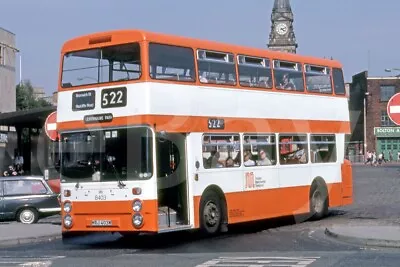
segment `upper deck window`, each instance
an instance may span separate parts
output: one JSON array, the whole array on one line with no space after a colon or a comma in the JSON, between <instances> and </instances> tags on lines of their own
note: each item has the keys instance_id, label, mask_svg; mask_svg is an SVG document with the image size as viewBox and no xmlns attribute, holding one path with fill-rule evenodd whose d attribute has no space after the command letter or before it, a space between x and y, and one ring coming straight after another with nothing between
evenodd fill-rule
<instances>
[{"instance_id":1,"label":"upper deck window","mask_svg":"<svg viewBox=\"0 0 400 267\"><path fill-rule=\"evenodd\" d=\"M335 90L335 94L339 95L343 95L347 92L345 92L345 87L343 74L342 69L337 68L333 68L333 73L332 73L334 85Z\"/></svg>"},{"instance_id":2,"label":"upper deck window","mask_svg":"<svg viewBox=\"0 0 400 267\"><path fill-rule=\"evenodd\" d=\"M64 55L62 74L62 87L68 87L103 83L120 81L135 80L140 78L141 74L140 48L138 43L130 43L121 45L111 46L95 49L77 51L68 53Z\"/></svg>"},{"instance_id":3,"label":"upper deck window","mask_svg":"<svg viewBox=\"0 0 400 267\"><path fill-rule=\"evenodd\" d=\"M288 62L278 60L274 60L274 71L275 87L278 89L290 90L299 91L304 91L304 81L303 77L302 66L300 63Z\"/></svg>"},{"instance_id":4,"label":"upper deck window","mask_svg":"<svg viewBox=\"0 0 400 267\"><path fill-rule=\"evenodd\" d=\"M199 77L201 83L211 83L215 84L236 85L236 74L234 58L233 54L229 53L211 51L201 50L197 50L197 61L198 65Z\"/></svg>"},{"instance_id":5,"label":"upper deck window","mask_svg":"<svg viewBox=\"0 0 400 267\"><path fill-rule=\"evenodd\" d=\"M240 55L238 57L239 81L241 86L255 87L264 88L272 88L272 75L270 65L270 60L264 58L260 58Z\"/></svg>"},{"instance_id":6,"label":"upper deck window","mask_svg":"<svg viewBox=\"0 0 400 267\"><path fill-rule=\"evenodd\" d=\"M305 65L306 87L308 92L314 92L321 93L332 94L332 85L330 73L330 69L326 67L310 65Z\"/></svg>"},{"instance_id":7,"label":"upper deck window","mask_svg":"<svg viewBox=\"0 0 400 267\"><path fill-rule=\"evenodd\" d=\"M194 54L192 49L190 48L167 45L151 43L149 46L150 73L150 77L154 79L165 80L188 81L195 81L195 69Z\"/></svg>"}]
</instances>

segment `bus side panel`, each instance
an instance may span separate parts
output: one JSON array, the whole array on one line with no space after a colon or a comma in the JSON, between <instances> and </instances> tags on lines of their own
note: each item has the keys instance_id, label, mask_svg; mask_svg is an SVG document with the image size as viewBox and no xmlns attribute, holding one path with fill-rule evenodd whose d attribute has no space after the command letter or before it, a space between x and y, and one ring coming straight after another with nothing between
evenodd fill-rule
<instances>
[{"instance_id":1,"label":"bus side panel","mask_svg":"<svg viewBox=\"0 0 400 267\"><path fill-rule=\"evenodd\" d=\"M328 189L329 201L329 207L338 207L342 205L342 184L340 183L335 183L333 184L327 184Z\"/></svg>"},{"instance_id":2,"label":"bus side panel","mask_svg":"<svg viewBox=\"0 0 400 267\"><path fill-rule=\"evenodd\" d=\"M342 177L342 205L349 205L353 203L353 187L352 168L351 163L350 161L345 159L344 162L341 167Z\"/></svg>"},{"instance_id":3,"label":"bus side panel","mask_svg":"<svg viewBox=\"0 0 400 267\"><path fill-rule=\"evenodd\" d=\"M225 194L228 208L228 223L231 224L244 222L285 216L289 216L297 214L306 213L309 211L309 194L310 186L300 186L296 187L292 187L277 189L256 190L243 192L229 193ZM199 213L201 196L194 196L195 218L195 227L199 228ZM296 196L297 201L290 201Z\"/></svg>"}]
</instances>

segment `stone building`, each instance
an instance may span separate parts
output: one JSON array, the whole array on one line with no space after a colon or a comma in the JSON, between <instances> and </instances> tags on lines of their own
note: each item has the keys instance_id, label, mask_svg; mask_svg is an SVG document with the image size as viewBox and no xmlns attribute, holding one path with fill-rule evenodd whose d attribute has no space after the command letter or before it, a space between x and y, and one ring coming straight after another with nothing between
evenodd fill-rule
<instances>
[{"instance_id":1,"label":"stone building","mask_svg":"<svg viewBox=\"0 0 400 267\"><path fill-rule=\"evenodd\" d=\"M0 27L0 113L11 112L16 110L16 96L15 92L16 80L16 54L18 51L15 46L16 46L16 40L14 34Z\"/></svg>"},{"instance_id":2,"label":"stone building","mask_svg":"<svg viewBox=\"0 0 400 267\"><path fill-rule=\"evenodd\" d=\"M293 24L294 18L292 10L290 4L290 0L275 0L271 16L271 32L270 32L268 48L271 50L284 52L295 53L298 46L295 35L294 30Z\"/></svg>"}]
</instances>

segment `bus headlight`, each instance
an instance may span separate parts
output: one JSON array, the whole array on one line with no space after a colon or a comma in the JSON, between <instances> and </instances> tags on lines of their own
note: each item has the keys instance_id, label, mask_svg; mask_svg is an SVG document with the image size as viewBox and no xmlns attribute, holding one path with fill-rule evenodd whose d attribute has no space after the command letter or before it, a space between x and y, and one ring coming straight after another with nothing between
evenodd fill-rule
<instances>
[{"instance_id":1,"label":"bus headlight","mask_svg":"<svg viewBox=\"0 0 400 267\"><path fill-rule=\"evenodd\" d=\"M72 209L72 205L71 202L64 202L63 208L64 212L69 213L70 213Z\"/></svg>"},{"instance_id":2,"label":"bus headlight","mask_svg":"<svg viewBox=\"0 0 400 267\"><path fill-rule=\"evenodd\" d=\"M140 212L142 209L142 202L139 200L134 200L133 203L133 211L136 212Z\"/></svg>"},{"instance_id":3,"label":"bus headlight","mask_svg":"<svg viewBox=\"0 0 400 267\"><path fill-rule=\"evenodd\" d=\"M64 227L69 229L70 228L72 227L72 217L70 215L66 215L68 216L65 216L63 221L64 225Z\"/></svg>"},{"instance_id":4,"label":"bus headlight","mask_svg":"<svg viewBox=\"0 0 400 267\"><path fill-rule=\"evenodd\" d=\"M143 223L143 216L141 214L138 213L134 214L134 215L132 219L133 224L135 228L139 228L142 227Z\"/></svg>"}]
</instances>

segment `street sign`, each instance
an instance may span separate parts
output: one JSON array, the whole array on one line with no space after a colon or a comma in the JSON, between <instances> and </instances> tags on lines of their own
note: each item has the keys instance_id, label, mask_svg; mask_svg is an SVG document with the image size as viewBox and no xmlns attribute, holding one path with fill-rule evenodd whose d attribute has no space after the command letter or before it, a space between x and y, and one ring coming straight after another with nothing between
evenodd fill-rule
<instances>
[{"instance_id":1,"label":"street sign","mask_svg":"<svg viewBox=\"0 0 400 267\"><path fill-rule=\"evenodd\" d=\"M47 135L52 141L56 141L56 140L58 136L57 127L57 114L56 112L52 112L47 118L45 122L45 131Z\"/></svg>"},{"instance_id":2,"label":"street sign","mask_svg":"<svg viewBox=\"0 0 400 267\"><path fill-rule=\"evenodd\" d=\"M388 102L387 107L387 112L388 116L396 125L400 125L400 93L396 93L398 94L393 95Z\"/></svg>"}]
</instances>

